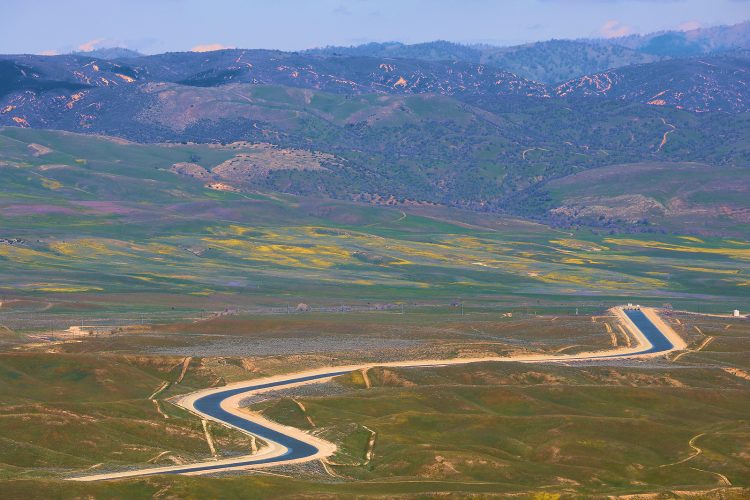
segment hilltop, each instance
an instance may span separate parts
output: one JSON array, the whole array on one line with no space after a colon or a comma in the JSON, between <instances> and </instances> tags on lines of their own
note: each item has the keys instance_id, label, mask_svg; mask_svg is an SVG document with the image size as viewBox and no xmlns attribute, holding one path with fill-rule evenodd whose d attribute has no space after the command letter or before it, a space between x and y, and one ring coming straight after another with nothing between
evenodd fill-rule
<instances>
[{"instance_id":1,"label":"hilltop","mask_svg":"<svg viewBox=\"0 0 750 500\"><path fill-rule=\"evenodd\" d=\"M596 73L628 66L675 58L736 52L750 49L750 20L736 25L694 29L687 31L665 31L643 35L603 39L551 40L506 47L499 47L491 45L466 45L443 41L420 43L409 45L398 42L372 43L347 47L329 47L307 50L306 54L330 56L358 56L413 59L429 61L457 61L489 65L502 70L512 72L524 78L549 84L555 84L591 73Z\"/></svg>"},{"instance_id":2,"label":"hilltop","mask_svg":"<svg viewBox=\"0 0 750 500\"><path fill-rule=\"evenodd\" d=\"M75 51L71 53L74 55L79 55L101 59L109 60L120 59L130 59L140 57L144 55L140 52L123 47L108 47L106 48L99 48L87 51Z\"/></svg>"},{"instance_id":3,"label":"hilltop","mask_svg":"<svg viewBox=\"0 0 750 500\"><path fill-rule=\"evenodd\" d=\"M616 38L593 40L595 43L625 47L645 53L669 57L680 57L701 55L750 49L750 20L732 25L698 28L681 31L664 31L642 35L632 35Z\"/></svg>"}]
</instances>

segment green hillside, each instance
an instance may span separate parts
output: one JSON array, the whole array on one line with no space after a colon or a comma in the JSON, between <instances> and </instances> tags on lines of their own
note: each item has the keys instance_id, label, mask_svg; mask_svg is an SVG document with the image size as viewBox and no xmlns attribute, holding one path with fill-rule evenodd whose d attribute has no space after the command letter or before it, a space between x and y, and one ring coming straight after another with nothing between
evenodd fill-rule
<instances>
[{"instance_id":1,"label":"green hillside","mask_svg":"<svg viewBox=\"0 0 750 500\"><path fill-rule=\"evenodd\" d=\"M745 239L750 232L750 216L747 200L750 195L750 170L738 167L716 167L699 163L662 163L655 162L620 165L595 169L552 180L531 191L521 203L532 214L561 225L578 224L596 228L601 231L616 230L664 231L677 232L688 228L692 234L733 236Z\"/></svg>"},{"instance_id":2,"label":"green hillside","mask_svg":"<svg viewBox=\"0 0 750 500\"><path fill-rule=\"evenodd\" d=\"M747 296L749 247L737 239L645 234L639 236L595 234L585 230L568 232L513 218L414 204L390 208L315 198L285 196L243 188L235 192L209 188L213 182L170 171L173 164L192 160L207 170L237 156L259 154L250 145L139 145L111 139L52 132L8 129L0 137L3 143L0 195L2 294L9 298L54 298L68 304L91 300L110 310L164 310L180 303L179 308L225 307L229 304L280 306L302 302L321 304L415 301L444 303L461 297L479 304L512 298L541 299L552 302L580 295L616 302L635 297L647 301L698 301L705 303L743 300ZM297 152L273 149L267 158L292 158Z\"/></svg>"}]
</instances>

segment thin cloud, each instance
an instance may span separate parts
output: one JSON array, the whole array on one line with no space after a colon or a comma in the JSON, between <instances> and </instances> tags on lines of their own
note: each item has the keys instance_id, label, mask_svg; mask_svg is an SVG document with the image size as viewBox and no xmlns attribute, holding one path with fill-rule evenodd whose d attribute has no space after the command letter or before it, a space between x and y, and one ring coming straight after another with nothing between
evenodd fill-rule
<instances>
[{"instance_id":1,"label":"thin cloud","mask_svg":"<svg viewBox=\"0 0 750 500\"><path fill-rule=\"evenodd\" d=\"M59 55L59 52L54 50L47 50L40 52L39 55L46 56L52 56Z\"/></svg>"},{"instance_id":2,"label":"thin cloud","mask_svg":"<svg viewBox=\"0 0 750 500\"><path fill-rule=\"evenodd\" d=\"M96 38L98 39L93 39L86 42L78 46L78 50L83 52L87 52L95 50L99 46L106 40L102 38Z\"/></svg>"},{"instance_id":3,"label":"thin cloud","mask_svg":"<svg viewBox=\"0 0 750 500\"><path fill-rule=\"evenodd\" d=\"M195 46L189 50L192 52L209 52L227 49L232 49L236 47L232 46L229 46L217 43L211 44L203 44Z\"/></svg>"},{"instance_id":4,"label":"thin cloud","mask_svg":"<svg viewBox=\"0 0 750 500\"><path fill-rule=\"evenodd\" d=\"M680 31L690 31L701 28L701 24L697 21L693 20L691 20L678 25L677 29Z\"/></svg>"},{"instance_id":5,"label":"thin cloud","mask_svg":"<svg viewBox=\"0 0 750 500\"><path fill-rule=\"evenodd\" d=\"M599 32L603 37L608 38L615 38L625 36L632 33L632 28L616 20L609 20L600 27Z\"/></svg>"},{"instance_id":6,"label":"thin cloud","mask_svg":"<svg viewBox=\"0 0 750 500\"><path fill-rule=\"evenodd\" d=\"M333 13L336 14L346 16L350 16L351 12L347 7L343 5L340 5L333 9Z\"/></svg>"}]
</instances>

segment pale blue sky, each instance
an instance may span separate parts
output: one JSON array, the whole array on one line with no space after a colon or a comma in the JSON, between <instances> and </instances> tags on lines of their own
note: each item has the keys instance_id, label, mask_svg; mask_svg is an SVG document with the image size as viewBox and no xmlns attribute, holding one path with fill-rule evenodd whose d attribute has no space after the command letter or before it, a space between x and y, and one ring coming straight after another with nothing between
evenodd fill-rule
<instances>
[{"instance_id":1,"label":"pale blue sky","mask_svg":"<svg viewBox=\"0 0 750 500\"><path fill-rule=\"evenodd\" d=\"M329 45L349 45L375 41L400 41L412 43L442 39L464 43L489 43L504 45L556 38L579 38L650 32L660 30L734 23L750 19L750 2L743 0L312 0L209 0L3 0L0 5L3 22L0 32L0 53L64 53L81 47L124 46L148 53L190 50L197 46L220 47L299 49Z\"/></svg>"}]
</instances>

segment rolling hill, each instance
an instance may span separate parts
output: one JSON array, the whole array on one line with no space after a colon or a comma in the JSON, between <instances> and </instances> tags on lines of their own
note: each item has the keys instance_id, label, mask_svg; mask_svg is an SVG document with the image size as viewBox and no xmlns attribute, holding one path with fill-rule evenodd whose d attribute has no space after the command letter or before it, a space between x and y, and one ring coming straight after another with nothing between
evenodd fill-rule
<instances>
[{"instance_id":1,"label":"rolling hill","mask_svg":"<svg viewBox=\"0 0 750 500\"><path fill-rule=\"evenodd\" d=\"M615 45L601 45L579 40L552 40L505 48L485 47L480 62L512 72L529 79L549 84L553 84L584 75L616 68L659 61L662 57Z\"/></svg>"},{"instance_id":2,"label":"rolling hill","mask_svg":"<svg viewBox=\"0 0 750 500\"><path fill-rule=\"evenodd\" d=\"M0 482L2 498L99 498L394 497L653 498L746 498L750 492L750 321L729 315L750 300L750 58L738 52L716 54L732 37L720 30L691 39L683 59L674 33L623 42L553 41L508 48L432 43L413 45L390 43L296 53L239 49L144 56L121 48L60 56L0 55ZM134 479L70 481L94 474L235 458L251 453L270 466L266 437L244 434L175 405L182 395L224 386L242 400L242 409L335 443L335 454L318 461L257 470L202 468L206 476L155 473ZM612 307L626 302L660 309L653 326L683 338L685 350L667 353L619 319ZM281 375L293 383L244 394L231 383ZM615 356L596 356L606 349L623 349ZM492 355L508 363L476 362ZM317 375L289 373L317 369Z\"/></svg>"},{"instance_id":3,"label":"rolling hill","mask_svg":"<svg viewBox=\"0 0 750 500\"><path fill-rule=\"evenodd\" d=\"M421 46L415 55L436 59L455 52L453 61L374 57L369 53L386 50L400 56L411 52L414 46L378 45L363 54L287 53L278 51L233 49L204 53L171 53L114 60L97 59L84 55L51 56L3 56L0 60L0 125L50 129L105 135L142 143L199 143L228 144L244 141L256 145L253 154L208 171L193 160L174 168L178 174L198 177L237 192L263 190L382 204L438 205L548 217L554 207L540 194L552 180L596 168L653 162L693 162L720 167L744 168L750 158L747 136L750 58L732 55L663 60L591 74L556 85L537 83L482 63L462 61L456 45ZM566 217L554 219L577 224L588 218ZM573 52L587 49L576 42L565 42ZM562 42L538 46L533 50L551 50ZM630 223L628 230L645 228ZM421 53L435 49L431 57Z\"/></svg>"},{"instance_id":4,"label":"rolling hill","mask_svg":"<svg viewBox=\"0 0 750 500\"><path fill-rule=\"evenodd\" d=\"M690 228L693 233L706 235L733 234L741 237L750 231L750 208L746 202L750 197L750 169L735 167L718 167L697 163L662 163L655 162L612 166L590 170L551 180L528 193L527 206L532 207L530 214L552 223L566 226L577 225L597 227L602 231L645 228L678 231Z\"/></svg>"},{"instance_id":5,"label":"rolling hill","mask_svg":"<svg viewBox=\"0 0 750 500\"><path fill-rule=\"evenodd\" d=\"M615 45L632 49L648 54L658 55L668 57L681 57L701 55L750 49L750 21L745 21L733 25L699 28L682 31L664 31L642 35L631 35L623 37L596 40L592 40L593 43L605 45Z\"/></svg>"},{"instance_id":6,"label":"rolling hill","mask_svg":"<svg viewBox=\"0 0 750 500\"><path fill-rule=\"evenodd\" d=\"M747 58L726 56L710 58L695 58L680 60L669 60L654 64L636 65L577 78L561 84L553 90L560 97L588 97L597 96L627 102L639 102L657 106L668 106L700 112L713 111L743 112L748 110L748 95L745 90L750 76L750 65Z\"/></svg>"},{"instance_id":7,"label":"rolling hill","mask_svg":"<svg viewBox=\"0 0 750 500\"><path fill-rule=\"evenodd\" d=\"M506 47L487 45L465 45L443 41L439 41L407 45L399 42L373 43L347 47L327 47L308 50L305 54L329 56L361 56L385 58L415 59L429 61L458 61L484 64L514 73L524 78L549 84L555 84L588 74L667 59L742 51L750 49L750 22L746 21L735 25L693 29L686 31L663 31L649 34L603 39L551 40Z\"/></svg>"},{"instance_id":8,"label":"rolling hill","mask_svg":"<svg viewBox=\"0 0 750 500\"><path fill-rule=\"evenodd\" d=\"M748 247L734 235L748 234L747 213L718 237L684 240L716 229L711 224L733 214L721 214L722 207L742 206L744 191L735 188L733 201L725 199L726 188L739 169L722 168L728 173L709 182L710 168L700 165L626 165L583 172L581 182L554 180L545 185L557 207L575 210L582 193L596 198L590 205L625 211L627 188L617 186L618 172L631 171L632 187L673 211L683 202L685 218L665 217L676 234L611 235L607 225L597 235L587 230L566 230L503 215L458 210L425 203L402 203L396 207L372 206L367 203L331 200L321 196L290 196L235 181L241 167L251 173L260 168L280 173L329 177L332 186L345 185L346 171L337 171L339 158L291 148L259 147L258 143L206 144L140 144L109 138L53 131L7 128L0 131L0 281L1 297L54 297L65 299L68 313L97 315L104 308L110 311L157 311L161 314L242 303L278 307L291 303L338 304L355 300L360 304L386 304L398 300L444 303L457 297L472 297L476 303L533 297L554 301L580 291L583 297L629 297L725 303L746 297ZM681 188L685 170L696 169L690 192ZM14 326L13 306L4 304L2 324ZM89 311L70 310L78 299L95 302ZM638 222L638 226L653 232L655 228ZM673 275L669 282L662 279L662 272Z\"/></svg>"},{"instance_id":9,"label":"rolling hill","mask_svg":"<svg viewBox=\"0 0 750 500\"><path fill-rule=\"evenodd\" d=\"M413 59L428 61L457 61L486 65L508 71L530 80L551 84L563 81L585 74L635 64L657 61L660 57L617 45L603 45L587 41L551 40L509 47L497 47L489 45L464 45L443 41L439 41L408 45L396 42L386 43L372 43L349 47L329 47L307 50L306 54L333 57L344 57L361 56L383 58Z\"/></svg>"}]
</instances>

